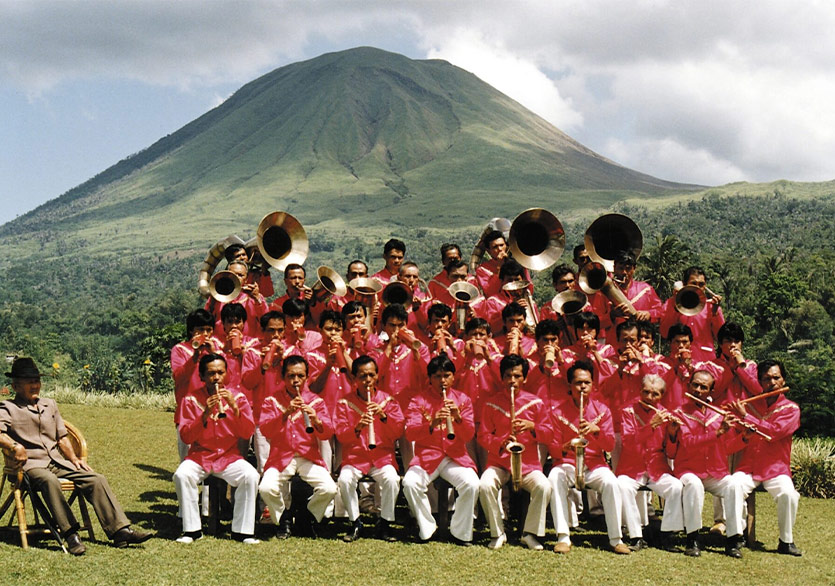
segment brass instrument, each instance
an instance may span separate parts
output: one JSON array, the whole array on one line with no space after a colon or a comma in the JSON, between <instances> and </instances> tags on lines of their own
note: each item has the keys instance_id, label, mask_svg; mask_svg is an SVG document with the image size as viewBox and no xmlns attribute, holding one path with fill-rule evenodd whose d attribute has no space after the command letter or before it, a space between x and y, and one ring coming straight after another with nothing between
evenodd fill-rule
<instances>
[{"instance_id":1,"label":"brass instrument","mask_svg":"<svg viewBox=\"0 0 835 586\"><path fill-rule=\"evenodd\" d=\"M413 297L413 293L405 283L398 281L392 280L383 288L381 298L384 304L388 305L397 304L406 306L411 305Z\"/></svg>"},{"instance_id":2,"label":"brass instrument","mask_svg":"<svg viewBox=\"0 0 835 586\"><path fill-rule=\"evenodd\" d=\"M259 224L256 233L256 239L257 245L263 259L273 267L282 271L290 264L303 264L306 258L310 247L305 230L299 221L289 213L277 211L266 215Z\"/></svg>"},{"instance_id":3,"label":"brass instrument","mask_svg":"<svg viewBox=\"0 0 835 586\"><path fill-rule=\"evenodd\" d=\"M683 315L688 316L698 315L705 307L707 300L705 292L701 288L691 285L680 287L676 294L674 303L676 311Z\"/></svg>"},{"instance_id":4,"label":"brass instrument","mask_svg":"<svg viewBox=\"0 0 835 586\"><path fill-rule=\"evenodd\" d=\"M788 392L791 389L788 387L782 387L777 389L757 395L742 399L738 402L741 404L745 404L761 399L767 398Z\"/></svg>"},{"instance_id":5,"label":"brass instrument","mask_svg":"<svg viewBox=\"0 0 835 586\"><path fill-rule=\"evenodd\" d=\"M516 440L513 431L513 422L516 418L515 401L516 386L512 385L510 389L510 414L511 436L514 439L506 445L506 449L510 455L511 478L513 491L518 491L521 485L522 477L522 454L525 450L525 446Z\"/></svg>"},{"instance_id":6,"label":"brass instrument","mask_svg":"<svg viewBox=\"0 0 835 586\"><path fill-rule=\"evenodd\" d=\"M235 235L231 235L226 238L216 243L209 251L199 271L198 282L198 292L204 298L210 297L210 279L212 274L220 261L224 256L224 252L227 247L233 244L244 244L243 240Z\"/></svg>"},{"instance_id":7,"label":"brass instrument","mask_svg":"<svg viewBox=\"0 0 835 586\"><path fill-rule=\"evenodd\" d=\"M466 321L467 306L472 304L479 298L480 292L476 286L466 281L458 281L450 285L447 289L448 293L455 299L456 303L455 309L459 335L465 331Z\"/></svg>"},{"instance_id":8,"label":"brass instrument","mask_svg":"<svg viewBox=\"0 0 835 586\"><path fill-rule=\"evenodd\" d=\"M446 432L448 440L455 440L455 433L453 425L453 419L450 414L446 419ZM442 397L445 404L447 400L446 389L446 385L442 389Z\"/></svg>"},{"instance_id":9,"label":"brass instrument","mask_svg":"<svg viewBox=\"0 0 835 586\"><path fill-rule=\"evenodd\" d=\"M575 315L581 312L588 302L588 298L583 292L572 289L568 289L555 295L551 302L552 309L558 314L562 316L561 327L569 343L572 344L576 342L575 335L569 321Z\"/></svg>"},{"instance_id":10,"label":"brass instrument","mask_svg":"<svg viewBox=\"0 0 835 586\"><path fill-rule=\"evenodd\" d=\"M634 221L625 215L612 213L601 216L594 221L585 232L584 243L591 260L602 264L608 272L614 271L614 258L621 252L630 252L637 260L641 253L643 245L642 233Z\"/></svg>"},{"instance_id":11,"label":"brass instrument","mask_svg":"<svg viewBox=\"0 0 835 586\"><path fill-rule=\"evenodd\" d=\"M538 322L538 318L533 300L529 288L531 282L522 280L524 281L514 281L507 283L502 286L502 290L510 292L522 291L522 297L526 300L527 306L525 309L525 322L531 329L535 328Z\"/></svg>"},{"instance_id":12,"label":"brass instrument","mask_svg":"<svg viewBox=\"0 0 835 586\"><path fill-rule=\"evenodd\" d=\"M570 446L575 450L575 487L579 490L584 490L585 486L585 464L584 460L585 454L585 449L589 443L583 432L579 432L578 437L574 438L570 442ZM582 425L584 418L584 403L585 393L580 393L579 416L578 425Z\"/></svg>"},{"instance_id":13,"label":"brass instrument","mask_svg":"<svg viewBox=\"0 0 835 586\"><path fill-rule=\"evenodd\" d=\"M376 443L376 436L373 417L369 425L368 434L368 449L375 449L377 444ZM367 396L367 403L371 404L372 400L372 392L373 388L369 384L366 388Z\"/></svg>"},{"instance_id":14,"label":"brass instrument","mask_svg":"<svg viewBox=\"0 0 835 586\"><path fill-rule=\"evenodd\" d=\"M313 288L312 306L319 301L326 303L334 296L345 296L347 292L347 287L343 278L332 268L325 266L320 266L317 270L318 279ZM325 291L320 297L319 291Z\"/></svg>"},{"instance_id":15,"label":"brass instrument","mask_svg":"<svg viewBox=\"0 0 835 586\"><path fill-rule=\"evenodd\" d=\"M531 208L521 213L514 219L509 231L508 242L509 253L519 264L533 271L543 270L555 264L564 251L565 245L565 232L559 220L550 212L541 208Z\"/></svg>"},{"instance_id":16,"label":"brass instrument","mask_svg":"<svg viewBox=\"0 0 835 586\"><path fill-rule=\"evenodd\" d=\"M603 263L596 261L589 261L581 270L578 277L578 283L582 292L590 295L599 291L609 299L615 307L624 303L627 308L627 313L633 317L637 312L632 304L620 288L611 279Z\"/></svg>"},{"instance_id":17,"label":"brass instrument","mask_svg":"<svg viewBox=\"0 0 835 586\"><path fill-rule=\"evenodd\" d=\"M686 392L685 396L689 398L698 404L724 416L733 415L733 414L726 410L720 408L707 401L705 401L697 397L690 393ZM756 425L737 419L734 420L733 424L746 429L762 437L767 441L771 441L773 438L760 430Z\"/></svg>"},{"instance_id":18,"label":"brass instrument","mask_svg":"<svg viewBox=\"0 0 835 586\"><path fill-rule=\"evenodd\" d=\"M356 297L366 308L366 326L370 331L373 327L373 315L372 317L373 308L376 302L376 296L383 288L382 284L376 279L367 277L357 277L348 282L347 287L353 291Z\"/></svg>"},{"instance_id":19,"label":"brass instrument","mask_svg":"<svg viewBox=\"0 0 835 586\"><path fill-rule=\"evenodd\" d=\"M507 240L511 225L510 221L505 218L494 217L490 220L484 229L472 251L469 266L470 272L474 273L477 267L481 262L486 250L485 245L484 238L490 233L497 230L503 233Z\"/></svg>"},{"instance_id":20,"label":"brass instrument","mask_svg":"<svg viewBox=\"0 0 835 586\"><path fill-rule=\"evenodd\" d=\"M209 293L213 299L221 303L228 303L234 301L240 294L242 290L243 284L239 276L231 271L225 270L214 274L209 282Z\"/></svg>"}]
</instances>

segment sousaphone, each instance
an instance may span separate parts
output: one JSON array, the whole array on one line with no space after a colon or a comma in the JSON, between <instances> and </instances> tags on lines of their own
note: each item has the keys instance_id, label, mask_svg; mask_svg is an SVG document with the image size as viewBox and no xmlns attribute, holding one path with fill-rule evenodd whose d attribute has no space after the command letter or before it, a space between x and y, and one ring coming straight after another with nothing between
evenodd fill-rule
<instances>
[{"instance_id":1,"label":"sousaphone","mask_svg":"<svg viewBox=\"0 0 835 586\"><path fill-rule=\"evenodd\" d=\"M282 271L290 264L303 264L309 251L309 242L305 230L299 221L293 216L286 212L277 211L266 215L259 223L256 234L256 242L261 255L267 263L278 270Z\"/></svg>"}]
</instances>

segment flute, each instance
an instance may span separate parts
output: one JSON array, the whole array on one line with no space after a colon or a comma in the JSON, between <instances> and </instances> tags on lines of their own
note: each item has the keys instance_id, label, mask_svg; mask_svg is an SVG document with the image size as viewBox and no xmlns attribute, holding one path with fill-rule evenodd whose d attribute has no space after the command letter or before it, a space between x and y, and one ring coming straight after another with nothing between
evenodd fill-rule
<instances>
[{"instance_id":1,"label":"flute","mask_svg":"<svg viewBox=\"0 0 835 586\"><path fill-rule=\"evenodd\" d=\"M216 419L222 419L227 417L226 411L226 407L222 397L219 397L217 408L217 412ZM207 386L207 390L210 396L215 395L222 389L213 384Z\"/></svg>"},{"instance_id":2,"label":"flute","mask_svg":"<svg viewBox=\"0 0 835 586\"><path fill-rule=\"evenodd\" d=\"M306 433L311 434L315 431L311 423L309 415L305 409L301 409ZM294 389L296 393L297 397L301 398L301 390L300 385L294 384Z\"/></svg>"},{"instance_id":3,"label":"flute","mask_svg":"<svg viewBox=\"0 0 835 586\"><path fill-rule=\"evenodd\" d=\"M451 415L446 417L446 422L447 440L455 440L455 434L453 426L453 420ZM444 403L447 401L446 386L442 387L442 396Z\"/></svg>"},{"instance_id":4,"label":"flute","mask_svg":"<svg viewBox=\"0 0 835 586\"><path fill-rule=\"evenodd\" d=\"M782 387L777 389L757 395L743 399L737 402L741 404L745 404L761 399L767 398L788 392L791 389L788 387Z\"/></svg>"},{"instance_id":5,"label":"flute","mask_svg":"<svg viewBox=\"0 0 835 586\"><path fill-rule=\"evenodd\" d=\"M680 425L683 425L683 423L680 419L670 412L664 409L660 409L655 406L645 402L642 399L639 403L645 407L653 411L669 421L672 421Z\"/></svg>"},{"instance_id":6,"label":"flute","mask_svg":"<svg viewBox=\"0 0 835 586\"><path fill-rule=\"evenodd\" d=\"M369 425L368 436L368 448L372 449L376 448L376 437L374 425L374 420L372 416L372 420ZM367 403L371 404L372 398L372 389L370 385L366 387L367 397Z\"/></svg>"},{"instance_id":7,"label":"flute","mask_svg":"<svg viewBox=\"0 0 835 586\"><path fill-rule=\"evenodd\" d=\"M697 403L723 416L732 415L730 412L722 409L689 393L685 393L686 396ZM753 424L745 422L735 417L734 423L762 437L767 441L772 441L771 437L760 430Z\"/></svg>"}]
</instances>

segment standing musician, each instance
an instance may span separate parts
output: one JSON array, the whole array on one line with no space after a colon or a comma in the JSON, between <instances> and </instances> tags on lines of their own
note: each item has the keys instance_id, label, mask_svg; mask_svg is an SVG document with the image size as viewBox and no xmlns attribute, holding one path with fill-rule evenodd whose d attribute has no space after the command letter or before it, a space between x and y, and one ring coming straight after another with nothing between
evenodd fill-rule
<instances>
[{"instance_id":1,"label":"standing musician","mask_svg":"<svg viewBox=\"0 0 835 586\"><path fill-rule=\"evenodd\" d=\"M673 470L682 483L684 525L687 535L685 556L699 557L703 548L697 534L702 527L702 514L705 490L725 501L728 518L741 518L742 512L738 507L742 501L742 488L738 480L732 477L729 472L727 444L731 418L714 412L698 401L708 402L714 389L714 376L706 370L696 370L689 381L689 394L695 397L674 412L675 419L667 423L668 434L666 446L667 457L674 460ZM727 536L726 553L731 557L740 558L738 535Z\"/></svg>"},{"instance_id":2,"label":"standing musician","mask_svg":"<svg viewBox=\"0 0 835 586\"><path fill-rule=\"evenodd\" d=\"M558 322L552 319L546 319L539 322L535 328L536 352L529 359L531 366L524 389L547 402L565 400L568 396L568 387L565 377L565 372L574 362L575 358L574 354L560 347L560 336L561 328Z\"/></svg>"},{"instance_id":3,"label":"standing musician","mask_svg":"<svg viewBox=\"0 0 835 586\"><path fill-rule=\"evenodd\" d=\"M487 306L486 299L480 295L475 299L467 303L455 299L450 293L447 288L440 289L437 285L435 280L429 282L433 298L433 303L442 303L456 311L460 306L465 308L466 317L465 321L477 317L487 318ZM445 273L450 284L465 281L477 287L475 278L468 274L468 265L460 260L452 260L446 267ZM462 336L464 332L456 331L457 335ZM457 319L454 326L458 327ZM434 288L431 285L436 284Z\"/></svg>"},{"instance_id":4,"label":"standing musician","mask_svg":"<svg viewBox=\"0 0 835 586\"><path fill-rule=\"evenodd\" d=\"M242 387L242 373L246 355L252 353L258 353L255 347L258 343L257 338L249 338L243 334L243 329L247 319L246 309L238 303L230 303L225 305L221 311L221 321L223 326L225 342L222 349L222 353L226 359L227 369L226 381L229 386L235 388L241 388L247 397L248 401L252 402L252 397L248 388Z\"/></svg>"},{"instance_id":5,"label":"standing musician","mask_svg":"<svg viewBox=\"0 0 835 586\"><path fill-rule=\"evenodd\" d=\"M345 320L345 327L343 331L343 337L350 356L355 358L364 354L370 354L381 345L381 341L376 333L370 331L366 324L366 320L368 308L359 301L348 301L342 308L341 312Z\"/></svg>"},{"instance_id":6,"label":"standing musician","mask_svg":"<svg viewBox=\"0 0 835 586\"><path fill-rule=\"evenodd\" d=\"M248 400L239 388L226 388L226 362L222 354L207 354L200 358L199 367L202 388L192 391L184 398L177 411L181 422L180 433L184 442L190 444L188 454L173 474L184 534L175 541L187 545L202 537L200 513L198 503L198 485L212 474L236 488L232 525L233 537L247 544L260 543L254 536L256 497L259 474L241 455L238 445L239 440L247 440L253 435L254 423Z\"/></svg>"},{"instance_id":7,"label":"standing musician","mask_svg":"<svg viewBox=\"0 0 835 586\"><path fill-rule=\"evenodd\" d=\"M484 236L484 246L491 258L481 263L476 269L476 280L485 297L489 298L499 295L503 284L500 270L509 257L507 241L503 233L497 229ZM523 268L521 280L531 281L527 270Z\"/></svg>"},{"instance_id":8,"label":"standing musician","mask_svg":"<svg viewBox=\"0 0 835 586\"><path fill-rule=\"evenodd\" d=\"M450 280L448 268L453 261L462 262L462 256L460 248L457 244L448 243L444 243L440 248L442 268L428 283L429 291L433 299L437 299L447 292L447 288L454 282Z\"/></svg>"},{"instance_id":9,"label":"standing musician","mask_svg":"<svg viewBox=\"0 0 835 586\"><path fill-rule=\"evenodd\" d=\"M364 278L368 277L368 266L361 260L357 259L349 262L346 272L345 282L348 283L356 278ZM349 287L345 296L334 295L328 305L328 308L341 310L347 302L355 299L354 292Z\"/></svg>"},{"instance_id":10,"label":"standing musician","mask_svg":"<svg viewBox=\"0 0 835 586\"><path fill-rule=\"evenodd\" d=\"M256 248L253 254L253 258L250 258L244 245L233 243L224 249L224 255L228 265L235 261L247 263L249 269L246 284L257 284L262 295L266 298L272 297L275 293L273 283L269 271L269 265L261 260L259 267L257 271L253 262L254 258L260 259L260 253Z\"/></svg>"},{"instance_id":11,"label":"standing musician","mask_svg":"<svg viewBox=\"0 0 835 586\"><path fill-rule=\"evenodd\" d=\"M515 354L525 357L529 357L536 353L536 342L533 336L528 335L525 320L525 308L514 300L503 307L501 311L502 327L493 339L504 355Z\"/></svg>"},{"instance_id":12,"label":"standing musician","mask_svg":"<svg viewBox=\"0 0 835 586\"><path fill-rule=\"evenodd\" d=\"M663 548L671 547L670 533L684 529L682 507L682 483L673 474L666 457L664 442L667 431L667 424L675 416L661 407L661 399L665 391L665 381L656 374L647 374L641 380L640 399L624 409L622 415L622 451L618 462L615 467L623 505L623 519L631 540L630 549L638 551L648 546L643 539L642 526L647 524L647 520L641 518L641 510L636 499L642 486L648 487L666 501L661 526Z\"/></svg>"},{"instance_id":13,"label":"standing musician","mask_svg":"<svg viewBox=\"0 0 835 586\"><path fill-rule=\"evenodd\" d=\"M380 487L381 497L380 517L376 531L377 537L385 541L395 541L394 536L390 532L390 525L395 519L395 505L400 485L400 479L395 462L395 441L403 435L404 417L398 403L389 395L377 389L378 371L374 359L365 355L357 358L352 365L352 374L356 383L356 392L341 398L336 406L335 425L336 435L342 447L342 466L338 479L339 492L352 527L342 540L350 542L359 539L362 527L357 490L358 483L363 475L370 475Z\"/></svg>"},{"instance_id":14,"label":"standing musician","mask_svg":"<svg viewBox=\"0 0 835 586\"><path fill-rule=\"evenodd\" d=\"M487 547L498 550L506 541L499 498L500 490L511 480L512 458L509 449L524 446L521 455L520 478L513 478L514 489L520 487L531 494L521 541L531 550L542 550L543 546L538 539L545 536L546 510L551 494L551 486L543 473L537 448L537 432L544 424L543 419L548 416L543 401L535 396L522 390L528 371L528 362L519 355L509 354L501 360L500 367L502 392L497 392L484 403L477 442L487 450L487 467L480 479L479 500L486 515L492 540Z\"/></svg>"},{"instance_id":15,"label":"standing musician","mask_svg":"<svg viewBox=\"0 0 835 586\"><path fill-rule=\"evenodd\" d=\"M447 354L454 362L457 356L462 352L464 343L460 338L455 338L449 330L453 316L451 308L442 303L433 303L427 311L428 322L426 326L426 334L418 331L418 337L422 339L429 349L431 355Z\"/></svg>"},{"instance_id":16,"label":"standing musician","mask_svg":"<svg viewBox=\"0 0 835 586\"><path fill-rule=\"evenodd\" d=\"M305 285L306 271L302 265L296 263L292 263L285 266L283 280L285 285L286 293L282 296L275 299L270 305L270 309L277 310L282 310L284 302L290 299L297 299L306 302L311 301L313 290Z\"/></svg>"},{"instance_id":17,"label":"standing musician","mask_svg":"<svg viewBox=\"0 0 835 586\"><path fill-rule=\"evenodd\" d=\"M244 284L238 297L231 302L240 304L246 309L247 317L243 332L248 337L256 337L258 333L258 318L269 310L266 301L261 293L257 283L247 284L248 270L246 263L234 261L228 265L227 270L235 274ZM215 320L215 335L223 339L223 329L220 315L223 307L226 303L218 301L212 297L207 300L205 309L211 313Z\"/></svg>"},{"instance_id":18,"label":"standing musician","mask_svg":"<svg viewBox=\"0 0 835 586\"><path fill-rule=\"evenodd\" d=\"M616 371L619 355L613 346L598 341L600 329L600 319L595 313L587 312L580 312L574 316L573 322L575 342L568 350L573 354L576 361L582 360L590 362L594 366L597 377L595 383L599 385Z\"/></svg>"},{"instance_id":19,"label":"standing musician","mask_svg":"<svg viewBox=\"0 0 835 586\"><path fill-rule=\"evenodd\" d=\"M188 444L184 443L179 433L180 422L179 415L179 407L186 395L190 392L198 389L203 385L199 371L198 364L201 357L210 353L221 353L224 345L219 339L213 337L215 320L209 312L203 309L198 309L189 313L186 319L187 339L177 344L171 349L170 360L172 375L174 382L176 411L174 420L178 431L178 451L180 462L184 459L188 451Z\"/></svg>"},{"instance_id":20,"label":"standing musician","mask_svg":"<svg viewBox=\"0 0 835 586\"><path fill-rule=\"evenodd\" d=\"M622 540L622 499L617 479L605 460L604 452L614 449L614 434L611 413L605 405L594 398L594 366L589 362L579 360L568 369L566 376L569 383L569 399L550 404L549 426L551 431L546 432L544 437L554 464L548 477L552 487L551 508L558 540L554 548L555 553L566 553L570 552L568 497L569 488L575 486L578 477L583 477L585 487L601 493L610 547L615 554L628 555L632 551ZM574 439L584 439L588 441L583 451L584 464L578 476L577 469L577 450L571 445Z\"/></svg>"},{"instance_id":21,"label":"standing musician","mask_svg":"<svg viewBox=\"0 0 835 586\"><path fill-rule=\"evenodd\" d=\"M383 257L386 265L379 271L372 276L385 286L397 278L406 253L406 246L404 242L396 238L392 238L386 242L384 246Z\"/></svg>"},{"instance_id":22,"label":"standing musician","mask_svg":"<svg viewBox=\"0 0 835 586\"><path fill-rule=\"evenodd\" d=\"M439 476L443 478L455 488L457 495L455 510L450 520L450 532L458 545L471 545L473 533L473 514L479 489L479 479L472 459L467 452L466 445L474 436L473 407L466 394L452 388L456 368L447 356L441 355L430 360L426 370L430 385L412 399L406 411L406 438L414 443L414 457L402 481L403 492L418 526L419 538L423 541L428 541L436 531L438 525L432 515L427 491L431 482Z\"/></svg>"},{"instance_id":23,"label":"standing musician","mask_svg":"<svg viewBox=\"0 0 835 586\"><path fill-rule=\"evenodd\" d=\"M318 331L310 330L306 327L307 308L305 302L299 299L291 298L282 303L281 310L285 320L285 334L284 338L287 352L304 356L322 345L322 336Z\"/></svg>"},{"instance_id":24,"label":"standing musician","mask_svg":"<svg viewBox=\"0 0 835 586\"><path fill-rule=\"evenodd\" d=\"M757 394L761 391L757 377L757 366L755 362L745 358L742 352L745 336L741 326L734 322L727 322L719 330L717 336L719 348L715 362L721 367L716 383L715 397L722 402L730 402Z\"/></svg>"},{"instance_id":25,"label":"standing musician","mask_svg":"<svg viewBox=\"0 0 835 586\"><path fill-rule=\"evenodd\" d=\"M529 309L528 301L525 297L525 289L507 290L502 288L495 294L487 297L486 308L487 318L496 333L501 329L502 311L507 304L514 302L521 306L525 312ZM525 281L527 274L526 269L513 259L508 259L501 267L499 274L500 281L502 286L512 283ZM538 310L535 304L530 308L534 316L538 316Z\"/></svg>"},{"instance_id":26,"label":"standing musician","mask_svg":"<svg viewBox=\"0 0 835 586\"><path fill-rule=\"evenodd\" d=\"M326 467L319 448L319 441L328 439L333 433L330 416L322 398L315 395L307 388L308 365L304 357L292 355L287 357L282 364L283 389L265 398L261 411L260 429L271 445L270 453L258 490L261 497L272 513L272 519L277 527L276 535L280 540L289 537L292 520L289 509L291 494L291 480L296 474L313 488L313 494L308 502L307 507L317 523L321 521L327 508L336 495L337 487Z\"/></svg>"},{"instance_id":27,"label":"standing musician","mask_svg":"<svg viewBox=\"0 0 835 586\"><path fill-rule=\"evenodd\" d=\"M665 302L660 323L660 334L668 338L670 326L677 323L689 326L693 335L693 344L692 351L694 359L698 361L706 361L715 358L714 348L720 327L726 322L720 304L721 298L717 296L708 297L702 309L697 315L684 315L676 309L676 294ZM701 267L692 266L684 271L682 279L684 286L698 287L703 293L707 289L705 272Z\"/></svg>"},{"instance_id":28,"label":"standing musician","mask_svg":"<svg viewBox=\"0 0 835 586\"><path fill-rule=\"evenodd\" d=\"M566 291L577 290L576 274L572 268L565 264L559 264L554 267L551 274L552 284L556 294L562 293ZM560 324L561 328L573 327L573 324L565 322L566 316L560 314L555 311L551 303L545 303L541 309L540 314L540 320L550 319L557 320ZM592 306L587 302L582 311L592 311ZM561 342L567 345L572 342L564 338Z\"/></svg>"},{"instance_id":29,"label":"standing musician","mask_svg":"<svg viewBox=\"0 0 835 586\"><path fill-rule=\"evenodd\" d=\"M732 477L742 485L742 492L739 498L744 499L761 483L776 502L779 533L778 553L801 557L802 553L793 543L793 527L796 520L799 496L792 481L790 467L792 435L800 426L800 411L797 404L787 399L780 391L787 391L784 364L775 360L765 360L758 365L758 377L762 394L776 393L760 398L758 393L744 403L741 399L731 403L727 406L739 419L753 425L771 438L766 439L750 430L736 431L732 451L741 450L741 456ZM728 518L728 534L742 534L744 520L741 516L737 519ZM741 502L735 508L742 511Z\"/></svg>"}]
</instances>

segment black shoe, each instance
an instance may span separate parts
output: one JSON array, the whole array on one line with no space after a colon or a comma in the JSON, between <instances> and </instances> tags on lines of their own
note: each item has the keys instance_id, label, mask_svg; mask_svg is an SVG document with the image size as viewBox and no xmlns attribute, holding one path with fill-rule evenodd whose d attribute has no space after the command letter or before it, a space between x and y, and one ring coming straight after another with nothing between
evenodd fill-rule
<instances>
[{"instance_id":1,"label":"black shoe","mask_svg":"<svg viewBox=\"0 0 835 586\"><path fill-rule=\"evenodd\" d=\"M68 535L67 535L65 539L67 548L70 553L75 556L80 556L86 553L86 547L81 540L79 535L76 531Z\"/></svg>"},{"instance_id":2,"label":"black shoe","mask_svg":"<svg viewBox=\"0 0 835 586\"><path fill-rule=\"evenodd\" d=\"M289 538L291 535L291 529L292 519L288 511L285 511L282 515L280 519L279 523L276 527L276 538L283 540Z\"/></svg>"},{"instance_id":3,"label":"black shoe","mask_svg":"<svg viewBox=\"0 0 835 586\"><path fill-rule=\"evenodd\" d=\"M673 541L673 536L672 532L667 531L665 532L661 532L654 543L654 546L659 549L666 551L673 552L678 551Z\"/></svg>"},{"instance_id":4,"label":"black shoe","mask_svg":"<svg viewBox=\"0 0 835 586\"><path fill-rule=\"evenodd\" d=\"M376 538L383 541L388 542L396 542L396 537L391 534L390 522L382 518L378 520L375 532Z\"/></svg>"},{"instance_id":5,"label":"black shoe","mask_svg":"<svg viewBox=\"0 0 835 586\"><path fill-rule=\"evenodd\" d=\"M740 543L742 540L742 535L733 535L726 538L725 554L733 558L738 559L742 558L742 553L740 549Z\"/></svg>"},{"instance_id":6,"label":"black shoe","mask_svg":"<svg viewBox=\"0 0 835 586\"><path fill-rule=\"evenodd\" d=\"M343 541L348 542L352 542L357 541L360 537L362 526L362 521L356 520L353 524L351 529L343 537Z\"/></svg>"},{"instance_id":7,"label":"black shoe","mask_svg":"<svg viewBox=\"0 0 835 586\"><path fill-rule=\"evenodd\" d=\"M636 552L645 549L649 547L648 543L642 538L637 538L632 541L632 543L628 546L631 551Z\"/></svg>"},{"instance_id":8,"label":"black shoe","mask_svg":"<svg viewBox=\"0 0 835 586\"><path fill-rule=\"evenodd\" d=\"M802 556L802 551L797 548L793 542L787 543L779 541L777 552L780 554L792 555L797 557Z\"/></svg>"},{"instance_id":9,"label":"black shoe","mask_svg":"<svg viewBox=\"0 0 835 586\"><path fill-rule=\"evenodd\" d=\"M450 536L450 541L454 544L463 547L470 547L473 545L471 541L467 541L461 540L453 536Z\"/></svg>"},{"instance_id":10,"label":"black shoe","mask_svg":"<svg viewBox=\"0 0 835 586\"><path fill-rule=\"evenodd\" d=\"M141 530L134 530L132 527L128 526L117 531L112 537L113 545L118 548L124 548L130 545L143 543L152 537L152 533Z\"/></svg>"},{"instance_id":11,"label":"black shoe","mask_svg":"<svg viewBox=\"0 0 835 586\"><path fill-rule=\"evenodd\" d=\"M697 532L693 532L688 534L687 534L685 551L684 554L690 557L701 557L702 546L697 538Z\"/></svg>"}]
</instances>

